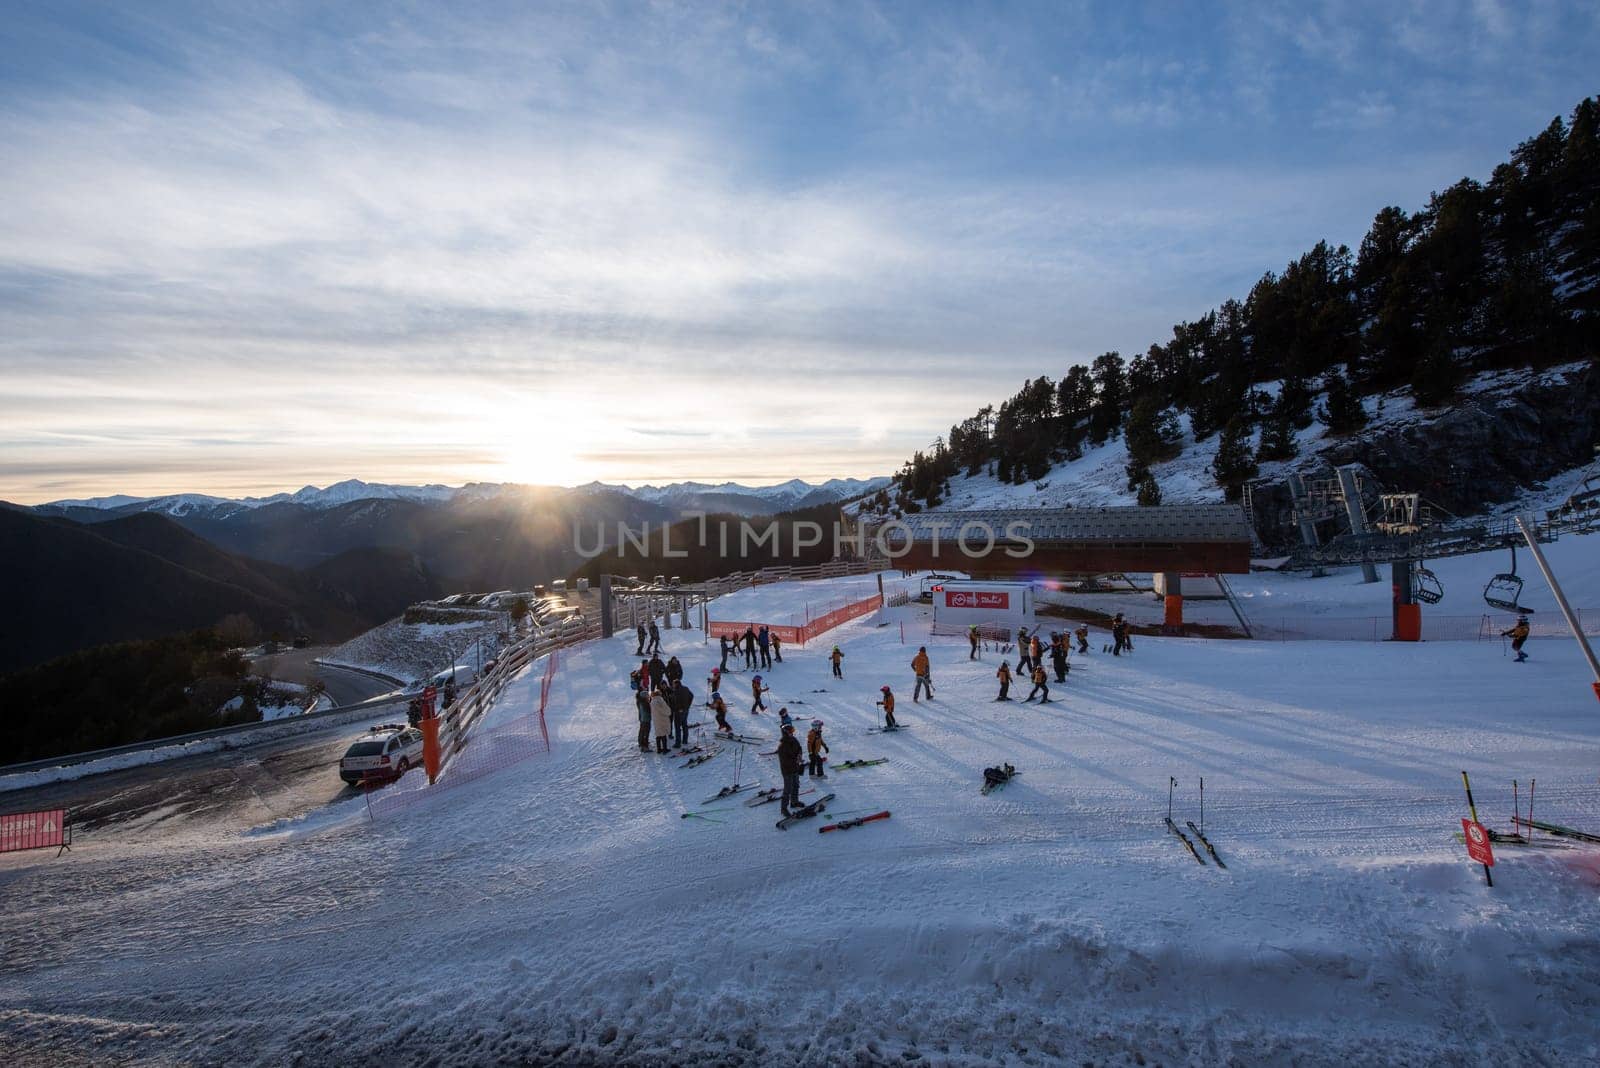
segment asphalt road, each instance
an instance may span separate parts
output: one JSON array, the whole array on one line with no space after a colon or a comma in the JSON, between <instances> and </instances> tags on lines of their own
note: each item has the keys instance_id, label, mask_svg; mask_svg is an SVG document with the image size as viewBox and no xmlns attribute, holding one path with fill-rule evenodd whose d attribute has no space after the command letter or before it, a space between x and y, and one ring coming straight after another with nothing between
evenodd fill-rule
<instances>
[{"instance_id":1,"label":"asphalt road","mask_svg":"<svg viewBox=\"0 0 1600 1068\"><path fill-rule=\"evenodd\" d=\"M329 804L359 797L361 792L345 785L337 775L337 763L352 741L375 722L404 722L405 705L397 703L374 708L370 719L308 730L304 734L66 781L0 794L0 807L12 812L66 807L76 835L87 840L108 832L147 841L183 831L241 830L278 820L295 818Z\"/></svg>"}]
</instances>

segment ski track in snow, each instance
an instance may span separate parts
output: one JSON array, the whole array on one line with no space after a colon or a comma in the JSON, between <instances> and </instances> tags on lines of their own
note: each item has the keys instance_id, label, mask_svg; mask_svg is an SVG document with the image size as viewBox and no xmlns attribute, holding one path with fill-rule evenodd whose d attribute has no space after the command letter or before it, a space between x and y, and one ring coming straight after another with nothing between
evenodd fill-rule
<instances>
[{"instance_id":1,"label":"ski track in snow","mask_svg":"<svg viewBox=\"0 0 1600 1068\"><path fill-rule=\"evenodd\" d=\"M910 701L910 645L869 617L843 627L763 674L802 724L823 717L834 762L887 755L885 766L832 773L817 791L838 793L827 816L892 809L891 820L819 837L822 817L776 832L777 806L701 803L734 776L733 747L698 769L637 751L626 673L634 664L632 635L564 652L549 703L554 750L371 822L359 798L285 821L264 806L260 828L242 833L192 820L164 835L87 838L59 862L47 853L0 856L0 1029L12 1063L807 1064L1578 1064L1600 1059L1600 849L1501 850L1492 891L1451 836L1465 810L1458 771L1471 771L1482 819L1507 829L1511 779L1538 776L1537 814L1578 827L1600 827L1595 771L1596 704L1571 643L1536 642L1531 664L1513 666L1477 642L1389 645L1140 639L1133 657L1082 657L1052 706L993 703L998 653L972 664L962 639L930 639L937 700ZM1196 864L1164 828L1168 774L1181 780L1173 817L1198 820L1197 777L1206 778L1205 828L1229 868ZM716 647L672 629L662 634L699 696ZM491 718L500 726L536 708L542 661L515 683ZM895 685L904 733L870 734L878 685ZM737 674L726 685L736 726L776 739L776 714L750 717ZM1022 773L999 793L980 796L981 768L1006 760ZM746 751L742 781L779 785L775 760ZM846 650L846 681L831 679L823 654L836 640ZM702 810L726 823L679 818Z\"/></svg>"}]
</instances>

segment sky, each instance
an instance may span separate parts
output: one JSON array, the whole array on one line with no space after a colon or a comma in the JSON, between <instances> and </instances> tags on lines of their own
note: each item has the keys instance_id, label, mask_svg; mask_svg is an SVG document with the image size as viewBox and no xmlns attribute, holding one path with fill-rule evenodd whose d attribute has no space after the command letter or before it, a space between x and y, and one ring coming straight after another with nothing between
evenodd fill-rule
<instances>
[{"instance_id":1,"label":"sky","mask_svg":"<svg viewBox=\"0 0 1600 1068\"><path fill-rule=\"evenodd\" d=\"M1600 8L1591 3L906 4L828 3L97 4L11 1L0 30L0 499L23 503L115 493L264 494L353 477L394 483L772 481L887 474L961 417L1108 349L1137 354L1323 239L1356 247L1379 207L1415 208L1463 175L1485 179L1512 147L1599 90Z\"/></svg>"}]
</instances>

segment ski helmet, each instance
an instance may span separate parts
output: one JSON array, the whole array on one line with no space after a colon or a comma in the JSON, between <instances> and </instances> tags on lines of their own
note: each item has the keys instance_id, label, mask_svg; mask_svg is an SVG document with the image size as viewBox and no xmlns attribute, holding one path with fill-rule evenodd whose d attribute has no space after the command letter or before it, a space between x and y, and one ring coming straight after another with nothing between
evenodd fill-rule
<instances>
[{"instance_id":1,"label":"ski helmet","mask_svg":"<svg viewBox=\"0 0 1600 1068\"><path fill-rule=\"evenodd\" d=\"M762 682L762 676L758 674L753 677L753 681L757 683Z\"/></svg>"},{"instance_id":2,"label":"ski helmet","mask_svg":"<svg viewBox=\"0 0 1600 1068\"><path fill-rule=\"evenodd\" d=\"M887 685L881 686L881 692L891 692L891 687Z\"/></svg>"},{"instance_id":3,"label":"ski helmet","mask_svg":"<svg viewBox=\"0 0 1600 1068\"><path fill-rule=\"evenodd\" d=\"M820 719L814 719L811 723L811 727L814 729L822 729L825 722Z\"/></svg>"}]
</instances>

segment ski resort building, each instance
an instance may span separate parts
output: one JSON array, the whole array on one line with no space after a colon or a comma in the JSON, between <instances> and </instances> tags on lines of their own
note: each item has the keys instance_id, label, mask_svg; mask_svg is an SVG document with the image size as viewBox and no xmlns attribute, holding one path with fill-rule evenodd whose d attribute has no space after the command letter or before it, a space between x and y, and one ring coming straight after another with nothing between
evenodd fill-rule
<instances>
[{"instance_id":1,"label":"ski resort building","mask_svg":"<svg viewBox=\"0 0 1600 1068\"><path fill-rule=\"evenodd\" d=\"M977 579L1034 579L1089 574L1149 572L1162 576L1168 628L1182 627L1182 583L1184 574L1248 574L1253 533L1242 509L1234 505L1183 505L1179 506L1037 509L1021 508L931 511L909 515L881 526L876 533L883 547L903 569L961 569Z\"/></svg>"}]
</instances>

